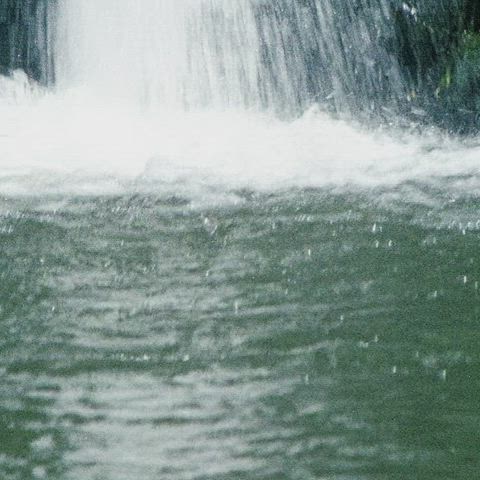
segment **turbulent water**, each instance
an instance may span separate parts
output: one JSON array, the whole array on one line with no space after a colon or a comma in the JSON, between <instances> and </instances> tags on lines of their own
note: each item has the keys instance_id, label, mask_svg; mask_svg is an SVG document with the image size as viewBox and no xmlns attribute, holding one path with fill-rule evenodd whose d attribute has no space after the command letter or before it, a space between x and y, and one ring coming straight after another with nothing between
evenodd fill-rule
<instances>
[{"instance_id":1,"label":"turbulent water","mask_svg":"<svg viewBox=\"0 0 480 480\"><path fill-rule=\"evenodd\" d=\"M357 67L342 53L347 35L375 42L369 26L358 21L354 31L336 23L335 1L288 2L207 0L197 1L64 1L59 1L55 90L38 86L19 71L0 81L0 478L8 480L256 479L321 480L474 479L480 467L478 452L480 356L478 352L480 196L480 144L476 138L462 139L402 120L373 128L353 120L347 79ZM379 79L374 64L367 60L359 97ZM331 68L318 89L311 82L328 60ZM394 76L396 95L408 88L408 82ZM317 65L307 52L320 48L322 61ZM331 100L345 115L325 113ZM369 50L386 67L389 59ZM376 19L386 18L386 10L379 9Z\"/></svg>"},{"instance_id":2,"label":"turbulent water","mask_svg":"<svg viewBox=\"0 0 480 480\"><path fill-rule=\"evenodd\" d=\"M238 205L195 208L186 196L134 195L73 197L3 198L1 213L1 302L0 473L5 479L248 479L432 479L474 478L479 467L478 454L478 323L480 270L478 262L479 200L459 201L435 189L407 206L400 197L409 196L413 187L406 187L393 198L388 194L335 194L327 190L295 190L276 195L238 194Z\"/></svg>"}]
</instances>

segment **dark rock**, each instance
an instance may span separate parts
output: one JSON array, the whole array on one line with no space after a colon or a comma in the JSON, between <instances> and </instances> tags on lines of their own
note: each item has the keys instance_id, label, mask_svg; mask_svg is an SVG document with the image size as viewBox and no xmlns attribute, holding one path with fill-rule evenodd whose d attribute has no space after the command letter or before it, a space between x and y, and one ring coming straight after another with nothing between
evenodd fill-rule
<instances>
[{"instance_id":1,"label":"dark rock","mask_svg":"<svg viewBox=\"0 0 480 480\"><path fill-rule=\"evenodd\" d=\"M53 56L55 0L0 0L0 71L4 74L16 69L23 69L28 76L44 84L50 84L54 82Z\"/></svg>"}]
</instances>

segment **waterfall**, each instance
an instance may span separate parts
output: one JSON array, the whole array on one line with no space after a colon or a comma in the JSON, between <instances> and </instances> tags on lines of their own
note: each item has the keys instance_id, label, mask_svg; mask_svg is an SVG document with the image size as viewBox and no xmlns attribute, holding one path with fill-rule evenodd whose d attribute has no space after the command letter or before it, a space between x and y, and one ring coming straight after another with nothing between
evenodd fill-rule
<instances>
[{"instance_id":1,"label":"waterfall","mask_svg":"<svg viewBox=\"0 0 480 480\"><path fill-rule=\"evenodd\" d=\"M219 109L243 108L298 115L314 103L334 113L392 112L396 115L432 105L431 99L449 65L462 31L472 25L471 0L425 0L417 5L398 0L195 0L3 0L0 4L0 72L23 68L30 77L63 90L81 87L98 96L155 108L185 110L209 107Z\"/></svg>"},{"instance_id":2,"label":"waterfall","mask_svg":"<svg viewBox=\"0 0 480 480\"><path fill-rule=\"evenodd\" d=\"M164 108L187 108L203 106L228 107L259 105L263 96L260 71L261 41L255 26L255 12L251 0L228 1L224 0L145 0L137 1L115 0L92 0L72 1L66 0L60 5L59 61L58 73L60 86L85 85L101 96L109 95L119 100L127 100Z\"/></svg>"},{"instance_id":3,"label":"waterfall","mask_svg":"<svg viewBox=\"0 0 480 480\"><path fill-rule=\"evenodd\" d=\"M408 89L398 63L386 46L388 40L378 41L382 35L391 35L385 27L391 13L391 1L378 0L373 7L367 0L346 3L335 0L142 0L138 1L126 0L62 0L60 4L57 64L59 85L63 86L86 85L102 97L109 96L164 108L196 108L200 107L265 109L290 113L302 110L315 101L329 104L337 111L356 107L368 97L396 100Z\"/></svg>"},{"instance_id":4,"label":"waterfall","mask_svg":"<svg viewBox=\"0 0 480 480\"><path fill-rule=\"evenodd\" d=\"M428 96L433 93L445 66L445 59L454 42L449 33L459 29L463 0L424 2L421 11L400 0L239 0L84 0L60 0L59 8L57 65L58 81L61 86L83 85L100 95L160 108L188 109L206 107L221 109L244 108L294 115L302 112L314 102L333 112L350 113L374 111L401 111L411 107L412 93L424 88Z\"/></svg>"},{"instance_id":5,"label":"waterfall","mask_svg":"<svg viewBox=\"0 0 480 480\"><path fill-rule=\"evenodd\" d=\"M162 108L188 109L208 106L219 109L240 108L264 109L292 113L302 110L315 101L333 102L336 109L352 104L352 86L360 87L355 77L363 75L363 90L379 89L373 70L380 61L378 49L374 45L376 33L368 26L365 10L361 10L360 21L353 23L352 18L359 5L338 7L336 0L305 0L301 1L271 0L101 0L64 0L60 2L57 63L59 86L66 87L84 85L103 98L107 96ZM381 6L370 20L376 26L380 17L385 15L385 0L380 0ZM397 82L400 74L395 71L393 77Z\"/></svg>"}]
</instances>

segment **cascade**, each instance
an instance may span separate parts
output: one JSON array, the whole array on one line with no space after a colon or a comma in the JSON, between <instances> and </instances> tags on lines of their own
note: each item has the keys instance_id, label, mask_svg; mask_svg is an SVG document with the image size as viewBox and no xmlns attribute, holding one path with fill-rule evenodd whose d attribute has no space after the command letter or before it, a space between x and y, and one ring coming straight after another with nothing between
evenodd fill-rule
<instances>
[{"instance_id":1,"label":"cascade","mask_svg":"<svg viewBox=\"0 0 480 480\"><path fill-rule=\"evenodd\" d=\"M421 11L405 2L394 0L358 0L347 2L336 0L141 0L137 1L125 0L61 0L59 6L57 64L58 83L62 88L83 84L99 95L164 108L188 109L201 107L265 109L295 115L315 102L334 112L349 112L387 110L402 111L412 90L426 89L433 92L454 41L453 34L460 26L463 0L424 2ZM430 29L435 23L437 31Z\"/></svg>"},{"instance_id":2,"label":"cascade","mask_svg":"<svg viewBox=\"0 0 480 480\"><path fill-rule=\"evenodd\" d=\"M409 113L413 91L417 102L427 106L448 68L462 30L477 25L478 14L476 4L470 0L428 0L413 3L396 0L247 0L102 0L0 0L0 71L25 70L28 76L45 84L57 83L60 90L81 86L102 97L131 102L155 108L184 109L211 107L219 109L242 108L268 110L296 116L315 102L335 113L384 112Z\"/></svg>"}]
</instances>

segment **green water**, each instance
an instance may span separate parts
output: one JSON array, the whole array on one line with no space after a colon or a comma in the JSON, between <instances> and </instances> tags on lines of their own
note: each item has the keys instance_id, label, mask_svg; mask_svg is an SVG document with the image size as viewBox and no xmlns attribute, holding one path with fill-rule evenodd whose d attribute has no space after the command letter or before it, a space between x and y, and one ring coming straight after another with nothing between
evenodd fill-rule
<instances>
[{"instance_id":1,"label":"green water","mask_svg":"<svg viewBox=\"0 0 480 480\"><path fill-rule=\"evenodd\" d=\"M197 204L186 198L148 194L94 197L1 198L0 208L0 478L7 480L54 479L78 480L289 479L384 480L407 479L436 480L477 478L480 467L479 350L480 200L406 186L401 191L341 193L324 190L290 191L267 196L237 191L237 203Z\"/></svg>"}]
</instances>

